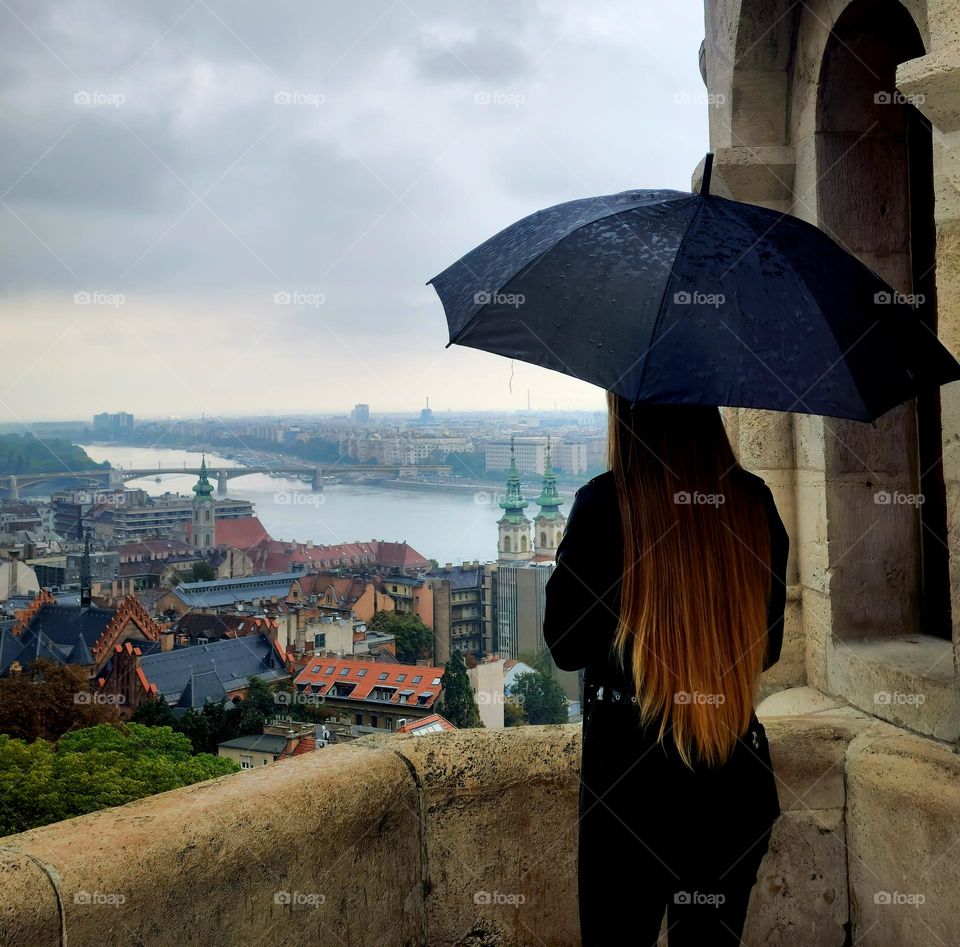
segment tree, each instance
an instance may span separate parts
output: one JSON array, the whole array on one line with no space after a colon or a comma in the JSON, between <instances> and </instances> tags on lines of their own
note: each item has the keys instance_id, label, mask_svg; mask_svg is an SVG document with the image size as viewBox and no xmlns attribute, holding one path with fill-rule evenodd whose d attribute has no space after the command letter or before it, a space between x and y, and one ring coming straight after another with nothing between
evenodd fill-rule
<instances>
[{"instance_id":1,"label":"tree","mask_svg":"<svg viewBox=\"0 0 960 947\"><path fill-rule=\"evenodd\" d=\"M414 663L419 659L430 658L432 654L434 637L432 630L427 627L418 616L408 613L377 611L370 623L371 630L394 636L397 660L403 663Z\"/></svg>"},{"instance_id":2,"label":"tree","mask_svg":"<svg viewBox=\"0 0 960 947\"><path fill-rule=\"evenodd\" d=\"M24 673L0 679L0 732L29 742L39 739L56 740L69 730L120 720L117 704L109 702L108 695L90 691L89 675L84 669L73 665L60 665L45 659L40 659L31 663Z\"/></svg>"},{"instance_id":3,"label":"tree","mask_svg":"<svg viewBox=\"0 0 960 947\"><path fill-rule=\"evenodd\" d=\"M201 581L209 581L216 578L217 574L211 563L205 560L201 560L193 564L192 569L192 581L196 582Z\"/></svg>"},{"instance_id":4,"label":"tree","mask_svg":"<svg viewBox=\"0 0 960 947\"><path fill-rule=\"evenodd\" d=\"M504 700L504 727L519 726L525 724L527 721L523 705L515 696L509 695L505 695Z\"/></svg>"},{"instance_id":5,"label":"tree","mask_svg":"<svg viewBox=\"0 0 960 947\"><path fill-rule=\"evenodd\" d=\"M459 652L455 651L446 665L441 681L442 694L440 700L439 712L457 728L473 728L482 727L479 711L462 657Z\"/></svg>"},{"instance_id":6,"label":"tree","mask_svg":"<svg viewBox=\"0 0 960 947\"><path fill-rule=\"evenodd\" d=\"M551 676L553 669L553 662L548 648L543 647L537 650L524 652L518 655L518 660L544 675Z\"/></svg>"},{"instance_id":7,"label":"tree","mask_svg":"<svg viewBox=\"0 0 960 947\"><path fill-rule=\"evenodd\" d=\"M165 726L174 727L176 720L166 700L165 696L161 694L158 698L149 700L137 707L131 716L131 721L148 726Z\"/></svg>"},{"instance_id":8,"label":"tree","mask_svg":"<svg viewBox=\"0 0 960 947\"><path fill-rule=\"evenodd\" d=\"M10 834L226 774L240 770L235 761L206 754L192 755L190 740L168 727L150 727L135 723L115 725L104 724L75 731L54 744L42 739L30 743L0 734L0 835Z\"/></svg>"},{"instance_id":9,"label":"tree","mask_svg":"<svg viewBox=\"0 0 960 947\"><path fill-rule=\"evenodd\" d=\"M521 704L528 724L548 724L565 723L569 720L567 699L560 684L553 678L538 671L531 671L518 674L511 689L512 694Z\"/></svg>"}]
</instances>

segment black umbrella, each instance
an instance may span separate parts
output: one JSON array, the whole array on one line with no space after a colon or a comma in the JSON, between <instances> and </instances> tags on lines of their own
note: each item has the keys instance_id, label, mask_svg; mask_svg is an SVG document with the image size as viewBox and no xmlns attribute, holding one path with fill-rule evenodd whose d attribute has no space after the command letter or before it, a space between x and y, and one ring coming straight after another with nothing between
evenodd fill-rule
<instances>
[{"instance_id":1,"label":"black umbrella","mask_svg":"<svg viewBox=\"0 0 960 947\"><path fill-rule=\"evenodd\" d=\"M701 193L639 190L560 204L530 215L495 235L430 281L444 304L451 342L515 358L558 371L614 391L635 402L721 405L793 411L870 421L924 389L960 379L960 366L919 315L920 300L902 296L818 228L794 217L708 194L711 159L708 155Z\"/></svg>"}]
</instances>

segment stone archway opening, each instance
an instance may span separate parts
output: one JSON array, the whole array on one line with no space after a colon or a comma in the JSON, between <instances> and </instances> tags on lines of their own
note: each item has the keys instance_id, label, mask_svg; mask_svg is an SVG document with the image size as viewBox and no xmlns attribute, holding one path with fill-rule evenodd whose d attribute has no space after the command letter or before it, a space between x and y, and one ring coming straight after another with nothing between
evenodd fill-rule
<instances>
[{"instance_id":1,"label":"stone archway opening","mask_svg":"<svg viewBox=\"0 0 960 947\"><path fill-rule=\"evenodd\" d=\"M915 303L916 316L936 332L935 256L931 127L895 86L897 65L925 54L923 40L911 15L897 0L853 0L836 21L823 53L816 103L817 224ZM939 391L933 391L883 416L874 427L830 420L825 425L826 512L830 522L829 551L834 635L840 638L899 635L919 632L950 639L951 634L946 505L943 474Z\"/></svg>"}]
</instances>

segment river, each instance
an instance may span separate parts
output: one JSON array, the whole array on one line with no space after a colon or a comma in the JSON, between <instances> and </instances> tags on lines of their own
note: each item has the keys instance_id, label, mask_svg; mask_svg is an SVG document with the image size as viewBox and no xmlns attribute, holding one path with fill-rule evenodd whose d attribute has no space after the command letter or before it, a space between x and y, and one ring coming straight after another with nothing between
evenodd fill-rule
<instances>
[{"instance_id":1,"label":"river","mask_svg":"<svg viewBox=\"0 0 960 947\"><path fill-rule=\"evenodd\" d=\"M229 496L251 500L262 523L273 538L328 544L375 539L408 542L416 551L441 563L496 559L497 547L497 520L502 512L497 504L502 497L487 491L406 490L380 486L341 483L326 485L322 493L314 493L304 481L253 474L228 481ZM201 453L183 450L92 444L83 446L89 456L97 462L108 461L115 467L135 468L200 466ZM127 481L127 487L140 488L153 495L169 492L191 495L196 476L173 473L162 475L159 483L153 478ZM539 495L540 478L526 477L523 486L526 497ZM235 461L207 453L208 466L237 467ZM527 513L534 515L538 509L532 501ZM566 496L563 510L567 511L570 498Z\"/></svg>"}]
</instances>

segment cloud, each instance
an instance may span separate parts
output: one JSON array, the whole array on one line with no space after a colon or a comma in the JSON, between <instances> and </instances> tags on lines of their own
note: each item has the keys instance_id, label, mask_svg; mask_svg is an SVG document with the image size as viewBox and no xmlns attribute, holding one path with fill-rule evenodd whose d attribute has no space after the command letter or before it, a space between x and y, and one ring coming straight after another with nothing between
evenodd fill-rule
<instances>
[{"instance_id":1,"label":"cloud","mask_svg":"<svg viewBox=\"0 0 960 947\"><path fill-rule=\"evenodd\" d=\"M6 264L0 296L7 317L31 320L15 337L42 356L36 369L0 399L0 410L22 417L83 416L122 405L143 415L286 410L299 404L319 413L366 399L383 411L418 407L428 386L435 406L525 406L528 386L535 405L602 406L596 389L525 365L523 389L508 390L509 362L479 353L444 350L447 337L441 307L424 281L511 221L550 203L638 186L683 188L706 147L706 110L674 104L676 91L699 88L697 53L703 29L692 13L617 0L588 10L573 0L474 4L419 0L336 6L295 0L275 6L222 0L135 0L121 7L97 0L16 0L0 11L0 129L7 144L0 154L0 245ZM125 295L130 302L77 325L73 296L82 290ZM294 307L279 314L272 297L283 290L325 296L324 308ZM222 365L239 386L195 385ZM69 324L68 344L48 345Z\"/></svg>"}]
</instances>

